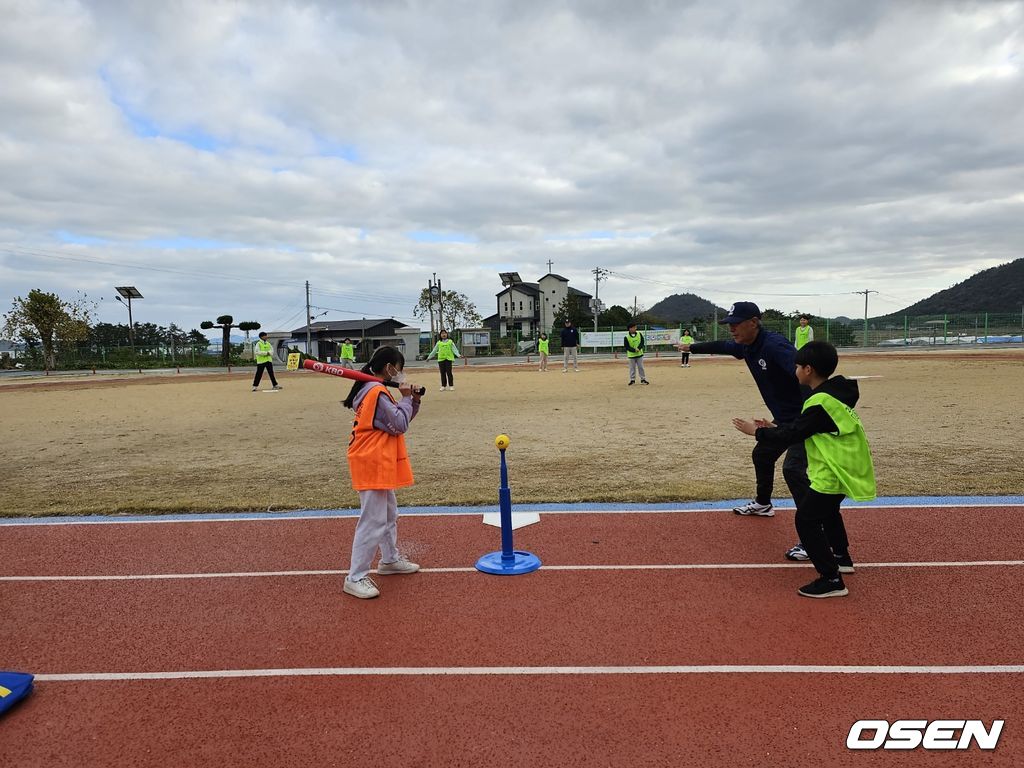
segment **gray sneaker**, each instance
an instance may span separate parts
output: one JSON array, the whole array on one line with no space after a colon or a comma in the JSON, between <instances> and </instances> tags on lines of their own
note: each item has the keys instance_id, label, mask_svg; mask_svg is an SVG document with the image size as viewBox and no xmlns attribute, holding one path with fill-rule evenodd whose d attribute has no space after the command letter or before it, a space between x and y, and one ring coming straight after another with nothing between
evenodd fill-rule
<instances>
[{"instance_id":1,"label":"gray sneaker","mask_svg":"<svg viewBox=\"0 0 1024 768\"><path fill-rule=\"evenodd\" d=\"M397 574L409 574L417 572L421 566L410 561L404 557L400 557L396 561L389 563L378 563L377 573L380 575Z\"/></svg>"},{"instance_id":2,"label":"gray sneaker","mask_svg":"<svg viewBox=\"0 0 1024 768\"><path fill-rule=\"evenodd\" d=\"M357 581L353 581L346 578L343 588L345 593L361 599L369 599L378 597L380 593L375 583L367 576Z\"/></svg>"}]
</instances>

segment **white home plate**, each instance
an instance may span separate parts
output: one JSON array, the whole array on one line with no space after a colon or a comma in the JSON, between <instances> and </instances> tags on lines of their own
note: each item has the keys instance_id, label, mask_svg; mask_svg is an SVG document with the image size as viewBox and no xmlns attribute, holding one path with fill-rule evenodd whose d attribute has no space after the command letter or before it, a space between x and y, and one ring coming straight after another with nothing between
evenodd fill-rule
<instances>
[{"instance_id":1,"label":"white home plate","mask_svg":"<svg viewBox=\"0 0 1024 768\"><path fill-rule=\"evenodd\" d=\"M524 512L522 513L513 513L511 516L513 530L540 522L540 517L539 513L531 512ZM501 528L500 516L500 512L495 513L485 513L483 516L483 524Z\"/></svg>"}]
</instances>

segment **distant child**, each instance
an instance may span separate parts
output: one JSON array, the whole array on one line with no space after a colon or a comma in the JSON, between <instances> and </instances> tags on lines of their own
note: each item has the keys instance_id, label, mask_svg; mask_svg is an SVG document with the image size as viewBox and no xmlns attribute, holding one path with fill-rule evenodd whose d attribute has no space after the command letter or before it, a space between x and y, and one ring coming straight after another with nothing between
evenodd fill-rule
<instances>
[{"instance_id":1,"label":"distant child","mask_svg":"<svg viewBox=\"0 0 1024 768\"><path fill-rule=\"evenodd\" d=\"M254 358L257 365L252 387L253 392L259 391L259 386L264 370L268 373L272 384L273 390L280 390L284 388L276 381L273 365L273 354L272 345L267 341L268 335L266 331L261 331L258 336L258 340L254 346Z\"/></svg>"},{"instance_id":2,"label":"distant child","mask_svg":"<svg viewBox=\"0 0 1024 768\"><path fill-rule=\"evenodd\" d=\"M351 339L346 337L341 345L340 358L341 367L348 369L354 369L355 357L354 345L352 344Z\"/></svg>"},{"instance_id":3,"label":"distant child","mask_svg":"<svg viewBox=\"0 0 1024 768\"><path fill-rule=\"evenodd\" d=\"M403 436L421 406L416 387L404 381L404 355L392 346L381 346L375 350L370 360L361 370L383 379L398 383L402 399L397 402L384 384L356 381L343 405L356 411L347 453L353 487L359 494L361 511L353 539L350 570L342 588L345 593L361 599L375 598L381 593L368 574L378 547L381 554L377 569L379 575L415 573L420 567L401 555L397 547L397 504L395 489L413 484L413 476Z\"/></svg>"},{"instance_id":4,"label":"distant child","mask_svg":"<svg viewBox=\"0 0 1024 768\"><path fill-rule=\"evenodd\" d=\"M861 422L853 408L859 397L857 383L842 376L831 376L838 365L838 355L831 343L810 341L796 353L796 375L801 385L811 387L812 393L804 402L801 415L792 424L775 427L762 420L750 421L737 418L732 421L737 430L756 437L759 444L781 447L803 441L806 447L810 488L798 502L795 521L800 540L820 577L798 590L799 595L815 598L841 597L849 594L841 575L854 572L847 535L840 511L841 502L848 496L859 501L873 500L877 493L871 453Z\"/></svg>"},{"instance_id":5,"label":"distant child","mask_svg":"<svg viewBox=\"0 0 1024 768\"><path fill-rule=\"evenodd\" d=\"M462 356L454 343L449 337L447 330L442 329L438 340L432 350L427 356L427 360L437 357L441 376L441 391L454 390L454 384L452 370L454 359Z\"/></svg>"},{"instance_id":6,"label":"distant child","mask_svg":"<svg viewBox=\"0 0 1024 768\"><path fill-rule=\"evenodd\" d=\"M540 359L539 371L546 372L548 369L549 345L550 342L546 333L541 333L537 343L538 351Z\"/></svg>"},{"instance_id":7,"label":"distant child","mask_svg":"<svg viewBox=\"0 0 1024 768\"><path fill-rule=\"evenodd\" d=\"M688 345L694 343L694 339L690 334L690 330L684 330L679 343ZM690 351L683 351L681 354L681 367L690 367L689 365Z\"/></svg>"},{"instance_id":8,"label":"distant child","mask_svg":"<svg viewBox=\"0 0 1024 768\"><path fill-rule=\"evenodd\" d=\"M809 324L810 319L808 315L804 314L799 316L799 324L796 329L794 345L798 351L809 342L814 340L814 333L813 328Z\"/></svg>"},{"instance_id":9,"label":"distant child","mask_svg":"<svg viewBox=\"0 0 1024 768\"><path fill-rule=\"evenodd\" d=\"M643 364L643 358L645 351L645 340L643 334L637 331L637 323L631 321L627 327L627 333L624 337L624 346L629 363L629 387L635 384L636 375L638 370L642 385L650 384L645 377L645 372Z\"/></svg>"}]
</instances>

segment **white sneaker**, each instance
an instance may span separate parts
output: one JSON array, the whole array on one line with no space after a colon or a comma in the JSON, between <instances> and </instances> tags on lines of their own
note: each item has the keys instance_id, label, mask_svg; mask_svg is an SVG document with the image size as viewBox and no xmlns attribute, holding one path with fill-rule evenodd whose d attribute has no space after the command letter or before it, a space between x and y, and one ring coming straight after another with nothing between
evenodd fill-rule
<instances>
[{"instance_id":1,"label":"white sneaker","mask_svg":"<svg viewBox=\"0 0 1024 768\"><path fill-rule=\"evenodd\" d=\"M255 392L259 391L259 387L254 386L251 391L254 392Z\"/></svg>"},{"instance_id":2,"label":"white sneaker","mask_svg":"<svg viewBox=\"0 0 1024 768\"><path fill-rule=\"evenodd\" d=\"M369 599L378 597L380 593L375 583L368 576L356 581L352 581L346 578L344 582L343 591L348 594L361 599Z\"/></svg>"},{"instance_id":3,"label":"white sneaker","mask_svg":"<svg viewBox=\"0 0 1024 768\"><path fill-rule=\"evenodd\" d=\"M273 388L273 390L282 390L283 388L283 386L279 385L274 385Z\"/></svg>"},{"instance_id":4,"label":"white sneaker","mask_svg":"<svg viewBox=\"0 0 1024 768\"><path fill-rule=\"evenodd\" d=\"M378 563L377 573L381 575L396 574L409 574L417 572L421 566L410 561L404 557L400 557L396 561L389 563Z\"/></svg>"},{"instance_id":5,"label":"white sneaker","mask_svg":"<svg viewBox=\"0 0 1024 768\"><path fill-rule=\"evenodd\" d=\"M774 516L774 511L771 503L765 504L758 504L756 500L733 509L735 514L743 516L761 516L770 517Z\"/></svg>"},{"instance_id":6,"label":"white sneaker","mask_svg":"<svg viewBox=\"0 0 1024 768\"><path fill-rule=\"evenodd\" d=\"M447 391L447 386L442 386L441 389L441 391Z\"/></svg>"},{"instance_id":7,"label":"white sneaker","mask_svg":"<svg viewBox=\"0 0 1024 768\"><path fill-rule=\"evenodd\" d=\"M455 389L454 385L450 385L452 386L449 386L449 390L453 390L452 391Z\"/></svg>"}]
</instances>

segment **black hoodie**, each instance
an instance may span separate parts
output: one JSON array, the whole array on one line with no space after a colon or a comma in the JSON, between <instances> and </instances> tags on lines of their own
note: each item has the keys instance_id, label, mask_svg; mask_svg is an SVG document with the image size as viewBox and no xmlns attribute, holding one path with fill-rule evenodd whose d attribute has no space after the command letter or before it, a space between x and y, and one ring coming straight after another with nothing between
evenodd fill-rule
<instances>
[{"instance_id":1,"label":"black hoodie","mask_svg":"<svg viewBox=\"0 0 1024 768\"><path fill-rule=\"evenodd\" d=\"M814 405L802 412L795 422L780 427L758 428L754 434L758 441L770 446L786 446L802 442L814 434L839 432L837 426L822 406ZM837 375L827 380L814 390L812 394L820 392L830 395L852 409L859 399L859 389L856 381Z\"/></svg>"}]
</instances>

